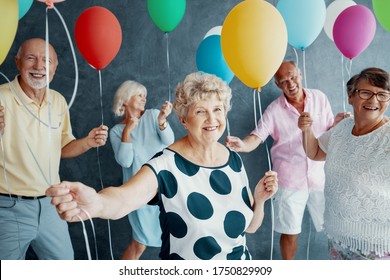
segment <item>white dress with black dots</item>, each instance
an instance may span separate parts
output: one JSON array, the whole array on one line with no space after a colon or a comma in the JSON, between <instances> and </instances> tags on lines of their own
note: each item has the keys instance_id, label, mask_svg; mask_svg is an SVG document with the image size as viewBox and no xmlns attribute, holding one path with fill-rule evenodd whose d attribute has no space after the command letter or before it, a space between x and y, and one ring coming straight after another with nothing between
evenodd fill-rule
<instances>
[{"instance_id":1,"label":"white dress with black dots","mask_svg":"<svg viewBox=\"0 0 390 280\"><path fill-rule=\"evenodd\" d=\"M187 160L177 153L169 149L164 149L146 164L157 174L159 192L153 203L160 205L160 221L162 232L162 244L160 256L163 259L209 260L226 259L251 259L246 243L245 231L251 221L253 214L248 195L249 188L247 175L240 157L236 152L230 151L229 161L224 165L217 167L206 167L197 165Z\"/></svg>"}]
</instances>

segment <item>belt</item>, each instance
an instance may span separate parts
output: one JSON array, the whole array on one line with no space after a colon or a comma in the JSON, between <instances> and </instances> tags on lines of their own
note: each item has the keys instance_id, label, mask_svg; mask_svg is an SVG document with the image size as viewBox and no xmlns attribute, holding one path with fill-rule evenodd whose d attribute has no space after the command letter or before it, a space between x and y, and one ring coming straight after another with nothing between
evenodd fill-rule
<instances>
[{"instance_id":1,"label":"belt","mask_svg":"<svg viewBox=\"0 0 390 280\"><path fill-rule=\"evenodd\" d=\"M10 197L19 199L30 200L37 200L43 198L47 197L45 195L39 196L23 196L11 194L6 194L0 193L0 196Z\"/></svg>"}]
</instances>

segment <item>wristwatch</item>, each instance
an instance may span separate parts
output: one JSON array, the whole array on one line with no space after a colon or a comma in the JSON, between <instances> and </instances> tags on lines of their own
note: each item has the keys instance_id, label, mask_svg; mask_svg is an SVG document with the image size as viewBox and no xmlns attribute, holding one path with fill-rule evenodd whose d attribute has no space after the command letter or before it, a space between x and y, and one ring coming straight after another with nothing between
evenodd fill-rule
<instances>
[{"instance_id":1,"label":"wristwatch","mask_svg":"<svg viewBox=\"0 0 390 280\"><path fill-rule=\"evenodd\" d=\"M167 121L165 121L161 124L159 124L159 126L160 130L164 130L167 126L168 122L167 124Z\"/></svg>"}]
</instances>

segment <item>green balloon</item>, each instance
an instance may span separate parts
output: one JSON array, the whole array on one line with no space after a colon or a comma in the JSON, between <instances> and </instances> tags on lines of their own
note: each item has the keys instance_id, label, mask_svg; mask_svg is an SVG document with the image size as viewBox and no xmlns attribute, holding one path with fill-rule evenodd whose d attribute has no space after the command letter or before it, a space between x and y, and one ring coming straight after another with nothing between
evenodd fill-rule
<instances>
[{"instance_id":1,"label":"green balloon","mask_svg":"<svg viewBox=\"0 0 390 280\"><path fill-rule=\"evenodd\" d=\"M383 28L389 32L390 32L390 1L386 0L373 0L373 7L375 15L378 21L379 21Z\"/></svg>"},{"instance_id":2,"label":"green balloon","mask_svg":"<svg viewBox=\"0 0 390 280\"><path fill-rule=\"evenodd\" d=\"M147 0L147 6L149 14L151 18L154 23L161 31L165 32L170 32L175 29L182 19L184 15L186 6L186 0Z\"/></svg>"}]
</instances>

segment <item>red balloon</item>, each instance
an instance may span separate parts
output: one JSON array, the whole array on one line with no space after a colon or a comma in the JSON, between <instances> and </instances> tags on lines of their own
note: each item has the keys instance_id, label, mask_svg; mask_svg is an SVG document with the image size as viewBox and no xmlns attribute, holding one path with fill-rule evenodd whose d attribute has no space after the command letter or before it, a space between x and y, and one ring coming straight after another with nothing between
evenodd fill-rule
<instances>
[{"instance_id":1,"label":"red balloon","mask_svg":"<svg viewBox=\"0 0 390 280\"><path fill-rule=\"evenodd\" d=\"M90 65L98 70L100 70L104 68L114 59L120 48L122 40L122 31L119 22L113 13L107 9L99 6L95 6L87 9L78 17L75 27L75 40L81 54Z\"/></svg>"}]
</instances>

